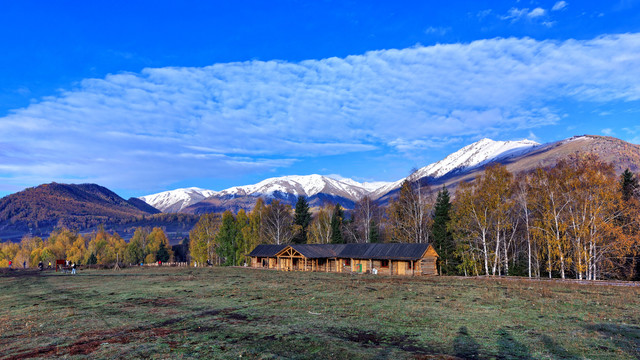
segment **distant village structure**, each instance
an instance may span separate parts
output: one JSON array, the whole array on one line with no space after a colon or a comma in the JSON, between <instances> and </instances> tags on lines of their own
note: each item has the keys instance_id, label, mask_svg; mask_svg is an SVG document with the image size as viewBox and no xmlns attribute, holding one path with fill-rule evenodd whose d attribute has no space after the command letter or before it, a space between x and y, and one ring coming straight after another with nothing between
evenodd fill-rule
<instances>
[{"instance_id":1,"label":"distant village structure","mask_svg":"<svg viewBox=\"0 0 640 360\"><path fill-rule=\"evenodd\" d=\"M368 244L294 244L272 245L258 245L249 255L251 259L251 267L274 269L285 271L348 272L414 276L429 275L438 275L436 262L439 256L430 244L385 243Z\"/></svg>"}]
</instances>

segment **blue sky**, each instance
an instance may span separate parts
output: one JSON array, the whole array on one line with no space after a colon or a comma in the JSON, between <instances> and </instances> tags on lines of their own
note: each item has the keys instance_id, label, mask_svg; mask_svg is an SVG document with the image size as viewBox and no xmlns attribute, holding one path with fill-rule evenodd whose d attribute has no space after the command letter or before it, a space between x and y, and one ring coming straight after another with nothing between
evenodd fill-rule
<instances>
[{"instance_id":1,"label":"blue sky","mask_svg":"<svg viewBox=\"0 0 640 360\"><path fill-rule=\"evenodd\" d=\"M283 175L336 174L362 181L393 181L408 175L411 168L424 166L486 136L496 140L532 139L543 143L581 134L609 135L640 144L640 1L451 1L444 3L420 1L192 1L170 2L157 0L146 2L26 1L0 2L0 189L0 196L51 181L74 183L93 182L106 186L124 196L139 196L180 187L195 186L217 190Z\"/></svg>"}]
</instances>

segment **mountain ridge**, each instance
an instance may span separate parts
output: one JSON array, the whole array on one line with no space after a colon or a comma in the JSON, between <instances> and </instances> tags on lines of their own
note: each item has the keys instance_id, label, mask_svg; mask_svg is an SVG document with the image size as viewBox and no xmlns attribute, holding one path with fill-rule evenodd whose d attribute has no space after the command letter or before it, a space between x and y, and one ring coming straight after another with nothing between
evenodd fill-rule
<instances>
[{"instance_id":1,"label":"mountain ridge","mask_svg":"<svg viewBox=\"0 0 640 360\"><path fill-rule=\"evenodd\" d=\"M198 213L209 211L219 211L226 208L249 210L251 198L263 197L268 202L275 199L294 205L297 196L305 196L312 205L319 206L328 201L340 203L343 207L351 208L353 204L364 196L368 196L375 200L400 187L405 178L392 182L358 182L349 178L338 178L315 174L309 175L292 175L269 178L254 184L233 187L219 191L209 190L209 196L204 198L194 193L192 199L186 200L185 196L191 188L177 189L144 196L139 198L164 212L175 212ZM493 160L523 153L541 145L531 140L511 141L496 141L485 138L464 147L441 160L421 168L412 174L411 178L442 177L454 171L463 171ZM195 205L206 200L211 206ZM251 197L243 200L234 200L242 197Z\"/></svg>"},{"instance_id":2,"label":"mountain ridge","mask_svg":"<svg viewBox=\"0 0 640 360\"><path fill-rule=\"evenodd\" d=\"M159 210L136 198L125 200L109 189L95 184L66 184L50 183L23 190L0 199L0 239L5 240L18 240L25 234L44 236L53 229L63 227L79 231L94 231L100 224L127 237L131 235L135 226L161 226L173 233L172 239L179 241L198 220L198 215L208 212L251 210L259 197L265 197L263 192L270 182L263 182L246 187L232 187L220 196L211 196L187 206L179 213L169 213L157 214ZM576 154L592 153L598 156L602 161L612 163L618 175L628 168L635 173L640 173L640 146L612 137L593 135L582 135L540 145L530 143L523 147L508 144L511 149L499 152L499 156L486 158L486 152L477 153L473 161L461 161L462 157L452 157L461 164L440 177L426 176L418 179L422 186L429 185L433 191L445 185L455 197L455 190L460 183L472 181L483 173L485 166L500 162L512 173L518 176L539 167L552 167L559 161ZM347 179L337 179L316 174L312 176L292 176L277 178L267 201L278 200L294 206L297 198L292 189L290 194L277 186L291 185L298 194L304 194L313 208L327 203L339 203L347 209L353 209L356 199L366 193L380 188L376 186L358 186L358 181ZM394 183L381 184L394 188L376 199L377 203L383 206L396 196L402 179ZM432 172L417 170L415 177ZM335 188L335 194L327 193L331 187ZM455 161L445 161L444 164L453 165ZM190 189L204 193L203 189ZM429 165L421 169L429 169Z\"/></svg>"}]
</instances>

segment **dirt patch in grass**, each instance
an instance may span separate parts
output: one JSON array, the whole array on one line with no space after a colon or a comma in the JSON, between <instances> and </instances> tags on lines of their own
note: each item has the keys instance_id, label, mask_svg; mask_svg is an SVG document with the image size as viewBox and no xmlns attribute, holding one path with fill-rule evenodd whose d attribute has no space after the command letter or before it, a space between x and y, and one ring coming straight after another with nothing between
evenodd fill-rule
<instances>
[{"instance_id":1,"label":"dirt patch in grass","mask_svg":"<svg viewBox=\"0 0 640 360\"><path fill-rule=\"evenodd\" d=\"M139 327L139 328L104 331L97 331L84 333L79 336L79 340L67 345L54 345L38 348L30 351L17 354L5 359L8 360L13 360L37 357L44 357L70 355L89 355L103 345L110 344L124 344L146 340L152 337L166 337L179 330L163 327ZM166 321L157 325L166 326Z\"/></svg>"},{"instance_id":2,"label":"dirt patch in grass","mask_svg":"<svg viewBox=\"0 0 640 360\"><path fill-rule=\"evenodd\" d=\"M176 307L182 304L181 302L174 298L157 298L153 299L143 299L135 300L133 304L139 305L155 307Z\"/></svg>"},{"instance_id":3,"label":"dirt patch in grass","mask_svg":"<svg viewBox=\"0 0 640 360\"><path fill-rule=\"evenodd\" d=\"M245 315L240 313L239 313L230 313L225 316L229 319L235 320L246 321L250 319Z\"/></svg>"}]
</instances>

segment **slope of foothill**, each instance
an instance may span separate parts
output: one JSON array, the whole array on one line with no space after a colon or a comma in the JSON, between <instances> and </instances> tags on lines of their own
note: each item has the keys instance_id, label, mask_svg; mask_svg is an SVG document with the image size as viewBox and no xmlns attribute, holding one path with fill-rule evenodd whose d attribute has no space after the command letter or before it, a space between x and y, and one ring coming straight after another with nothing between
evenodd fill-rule
<instances>
[{"instance_id":1,"label":"slope of foothill","mask_svg":"<svg viewBox=\"0 0 640 360\"><path fill-rule=\"evenodd\" d=\"M50 183L27 189L0 199L0 238L5 239L25 234L46 235L54 228L63 226L72 229L81 230L108 223L123 221L136 217L158 213L157 209L137 201L129 202L105 187L94 184L68 184Z\"/></svg>"}]
</instances>

